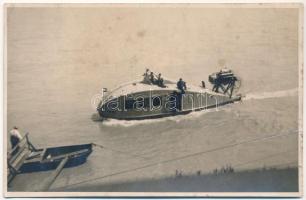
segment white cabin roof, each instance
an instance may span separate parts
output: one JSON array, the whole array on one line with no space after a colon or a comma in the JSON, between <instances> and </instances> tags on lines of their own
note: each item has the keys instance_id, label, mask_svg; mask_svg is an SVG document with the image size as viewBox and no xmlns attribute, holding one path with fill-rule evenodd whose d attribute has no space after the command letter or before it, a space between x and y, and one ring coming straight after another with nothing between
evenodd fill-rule
<instances>
[{"instance_id":1,"label":"white cabin roof","mask_svg":"<svg viewBox=\"0 0 306 200\"><path fill-rule=\"evenodd\" d=\"M174 81L164 80L164 85L167 87L160 87L156 85L152 84L144 83L143 80L137 80L127 83L123 84L114 89L110 91L109 92L106 97L105 100L113 99L115 97L119 97L119 96L148 91L158 91L162 90L169 91L169 90L174 91L180 91L177 89L177 85ZM187 91L200 92L204 93L202 92L215 93L210 90L202 88L204 87L192 85L187 83Z\"/></svg>"}]
</instances>

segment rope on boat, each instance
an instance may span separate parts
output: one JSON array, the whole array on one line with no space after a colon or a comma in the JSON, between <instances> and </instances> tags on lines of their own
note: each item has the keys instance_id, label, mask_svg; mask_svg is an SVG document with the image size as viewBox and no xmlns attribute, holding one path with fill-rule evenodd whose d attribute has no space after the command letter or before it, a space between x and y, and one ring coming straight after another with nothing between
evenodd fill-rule
<instances>
[{"instance_id":1,"label":"rope on boat","mask_svg":"<svg viewBox=\"0 0 306 200\"><path fill-rule=\"evenodd\" d=\"M155 166L162 164L170 163L171 162L181 160L192 157L215 152L229 148L232 148L239 145L256 142L268 139L277 138L275 137L294 136L298 136L298 134L291 134L299 132L298 130L293 130L295 131L290 131L286 133L270 135L265 137L260 137L235 143L219 147L212 149L183 156L163 161L157 163L153 163L135 168L131 169L124 170L116 173L110 174L79 182L71 184L66 186L55 188L53 189L56 190L67 188L73 186L79 185L90 182L110 177L127 173L147 168ZM242 164L241 162L240 165Z\"/></svg>"},{"instance_id":2,"label":"rope on boat","mask_svg":"<svg viewBox=\"0 0 306 200\"><path fill-rule=\"evenodd\" d=\"M150 159L147 157L145 157L133 154L129 154L129 153L117 150L107 147L104 146L100 144L92 143L93 145L102 149L106 149L110 151L126 155L130 157L137 158L146 159Z\"/></svg>"}]
</instances>

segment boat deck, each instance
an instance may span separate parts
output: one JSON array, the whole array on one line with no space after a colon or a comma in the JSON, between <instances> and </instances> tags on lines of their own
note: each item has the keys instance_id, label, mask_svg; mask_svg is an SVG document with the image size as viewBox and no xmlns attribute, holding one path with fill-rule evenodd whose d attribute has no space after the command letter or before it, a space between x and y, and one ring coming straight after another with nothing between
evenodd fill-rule
<instances>
[{"instance_id":1,"label":"boat deck","mask_svg":"<svg viewBox=\"0 0 306 200\"><path fill-rule=\"evenodd\" d=\"M144 83L141 79L136 81L130 82L122 85L110 91L108 97L107 95L106 99L112 99L112 98L130 94L138 93L146 91L162 91L160 90L169 91L175 91L179 92L179 91L175 82L173 81L165 80L164 83L165 87L161 87L157 85L153 84ZM211 90L203 88L204 87L192 85L187 83L187 91L196 92L200 92L215 93L211 91Z\"/></svg>"}]
</instances>

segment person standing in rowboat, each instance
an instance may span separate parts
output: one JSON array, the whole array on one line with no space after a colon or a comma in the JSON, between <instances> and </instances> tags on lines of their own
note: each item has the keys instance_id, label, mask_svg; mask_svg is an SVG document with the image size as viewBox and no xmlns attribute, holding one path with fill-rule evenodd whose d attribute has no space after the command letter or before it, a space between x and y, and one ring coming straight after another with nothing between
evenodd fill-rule
<instances>
[{"instance_id":1,"label":"person standing in rowboat","mask_svg":"<svg viewBox=\"0 0 306 200\"><path fill-rule=\"evenodd\" d=\"M21 141L22 137L18 129L18 127L14 126L14 128L9 132L10 136L11 148L13 149L17 146L20 141ZM12 153L13 156L16 152L18 152L19 148L18 146Z\"/></svg>"}]
</instances>

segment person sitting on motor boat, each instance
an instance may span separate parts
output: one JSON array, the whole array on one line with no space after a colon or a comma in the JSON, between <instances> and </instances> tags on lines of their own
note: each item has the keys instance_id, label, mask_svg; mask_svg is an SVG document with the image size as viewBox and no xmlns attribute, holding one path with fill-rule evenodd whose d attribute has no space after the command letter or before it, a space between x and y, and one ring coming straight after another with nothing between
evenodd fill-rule
<instances>
[{"instance_id":1,"label":"person sitting on motor boat","mask_svg":"<svg viewBox=\"0 0 306 200\"><path fill-rule=\"evenodd\" d=\"M202 81L202 87L205 89L206 88L205 81Z\"/></svg>"},{"instance_id":2,"label":"person sitting on motor boat","mask_svg":"<svg viewBox=\"0 0 306 200\"><path fill-rule=\"evenodd\" d=\"M22 137L19 131L18 132L18 127L14 126L14 128L9 132L10 136L11 148L14 149L15 147L17 148L12 152L12 155L16 154L18 152L19 148L20 147L17 147L15 146L17 146L20 141L21 141Z\"/></svg>"},{"instance_id":3,"label":"person sitting on motor boat","mask_svg":"<svg viewBox=\"0 0 306 200\"><path fill-rule=\"evenodd\" d=\"M144 77L149 76L150 69L149 71L148 67L143 75Z\"/></svg>"},{"instance_id":4,"label":"person sitting on motor boat","mask_svg":"<svg viewBox=\"0 0 306 200\"><path fill-rule=\"evenodd\" d=\"M181 77L177 83L177 87L180 91L181 89L181 93L184 94L186 89L187 89L186 84L187 83L183 81Z\"/></svg>"},{"instance_id":5,"label":"person sitting on motor boat","mask_svg":"<svg viewBox=\"0 0 306 200\"><path fill-rule=\"evenodd\" d=\"M160 72L156 78L156 75L152 72L149 71L151 70L147 69L146 70L146 71L144 75L143 74L144 78L143 82L145 82L143 83L158 85L160 87L167 87L164 85L164 81L162 77L161 78L161 74ZM148 73L150 72L150 74Z\"/></svg>"},{"instance_id":6,"label":"person sitting on motor boat","mask_svg":"<svg viewBox=\"0 0 306 200\"><path fill-rule=\"evenodd\" d=\"M143 82L149 84L151 84L150 77L150 70L148 69L145 70L147 71L143 74L144 78Z\"/></svg>"},{"instance_id":7,"label":"person sitting on motor boat","mask_svg":"<svg viewBox=\"0 0 306 200\"><path fill-rule=\"evenodd\" d=\"M159 73L157 79L157 81L156 82L159 87L167 87L164 85L164 81L162 77L161 78L161 73Z\"/></svg>"},{"instance_id":8,"label":"person sitting on motor boat","mask_svg":"<svg viewBox=\"0 0 306 200\"><path fill-rule=\"evenodd\" d=\"M157 83L157 79L156 79L154 74L152 71L149 76L149 78L152 84L156 84Z\"/></svg>"}]
</instances>

